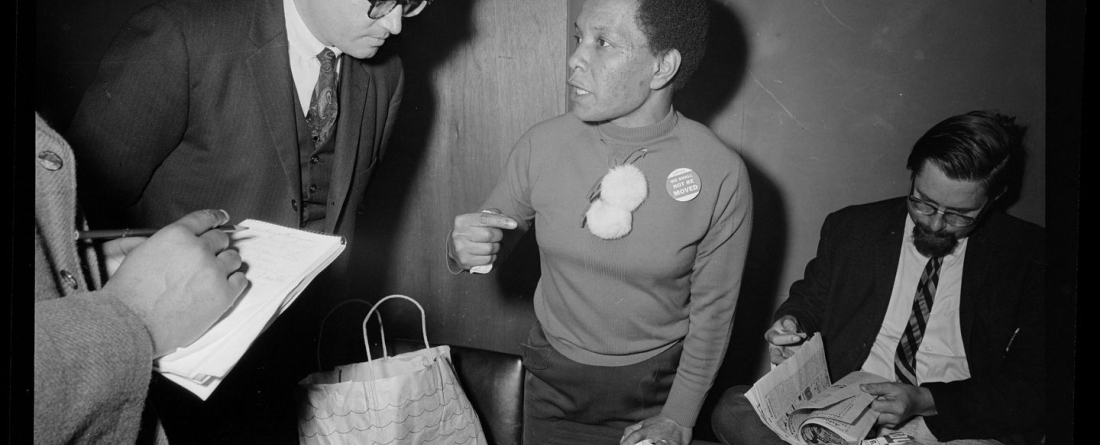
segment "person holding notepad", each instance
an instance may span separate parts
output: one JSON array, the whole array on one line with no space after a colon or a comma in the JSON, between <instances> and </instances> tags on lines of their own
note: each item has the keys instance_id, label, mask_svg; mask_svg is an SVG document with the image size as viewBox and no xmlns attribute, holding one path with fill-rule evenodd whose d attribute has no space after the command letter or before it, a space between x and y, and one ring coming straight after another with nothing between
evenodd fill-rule
<instances>
[{"instance_id":1,"label":"person holding notepad","mask_svg":"<svg viewBox=\"0 0 1100 445\"><path fill-rule=\"evenodd\" d=\"M75 165L69 145L36 113L35 179L34 443L135 443L139 436L163 441L163 431L143 413L154 359L193 342L233 304L247 285L236 250L227 249L228 236L215 228L230 219L223 210L203 210L190 213L147 238L124 237L95 245L75 239L76 229L84 227L76 204Z\"/></svg>"},{"instance_id":2,"label":"person holding notepad","mask_svg":"<svg viewBox=\"0 0 1100 445\"><path fill-rule=\"evenodd\" d=\"M284 226L342 236L352 245L360 205L370 180L382 163L403 96L405 77L401 58L385 45L402 31L406 20L430 10L432 0L162 0L152 2L130 18L109 47L73 118L67 137L80 148L77 155L82 166L80 184L90 205L88 219L93 228L153 227L174 221L192 208L223 208L240 220L251 218ZM153 398L173 440L193 442L297 442L293 393L297 381L315 369L299 358L315 352L317 328L325 311L349 291L349 254L336 260L297 303L269 327L213 398L198 404L175 386L155 378ZM217 425L249 425L218 430ZM190 428L197 423L210 428Z\"/></svg>"}]
</instances>

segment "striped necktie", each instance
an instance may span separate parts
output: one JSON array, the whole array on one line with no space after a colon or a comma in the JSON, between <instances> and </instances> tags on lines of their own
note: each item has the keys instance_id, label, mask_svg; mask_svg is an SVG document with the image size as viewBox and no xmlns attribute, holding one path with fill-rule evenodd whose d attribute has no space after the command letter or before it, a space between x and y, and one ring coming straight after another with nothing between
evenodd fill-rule
<instances>
[{"instance_id":1,"label":"striped necktie","mask_svg":"<svg viewBox=\"0 0 1100 445\"><path fill-rule=\"evenodd\" d=\"M311 130L311 135L315 146L320 147L329 138L338 113L336 85L335 53L326 47L317 57L321 64L319 75L312 94L306 120Z\"/></svg>"},{"instance_id":2,"label":"striped necktie","mask_svg":"<svg viewBox=\"0 0 1100 445\"><path fill-rule=\"evenodd\" d=\"M894 362L897 381L904 384L918 385L915 366L917 352L922 341L931 309L934 301L942 257L930 258L924 270L917 288L910 317L897 348Z\"/></svg>"}]
</instances>

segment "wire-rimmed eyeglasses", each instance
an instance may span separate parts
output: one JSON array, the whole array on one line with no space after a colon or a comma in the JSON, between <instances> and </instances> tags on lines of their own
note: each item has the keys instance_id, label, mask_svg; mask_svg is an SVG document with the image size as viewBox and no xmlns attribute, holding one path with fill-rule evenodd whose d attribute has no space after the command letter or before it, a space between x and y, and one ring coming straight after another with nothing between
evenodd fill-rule
<instances>
[{"instance_id":1,"label":"wire-rimmed eyeglasses","mask_svg":"<svg viewBox=\"0 0 1100 445\"><path fill-rule=\"evenodd\" d=\"M918 213L922 215L933 215L937 213L943 214L944 221L948 224L957 227L967 227L973 225L976 221L976 217L967 216L957 212L951 211L919 198L910 194L908 200L912 208Z\"/></svg>"}]
</instances>

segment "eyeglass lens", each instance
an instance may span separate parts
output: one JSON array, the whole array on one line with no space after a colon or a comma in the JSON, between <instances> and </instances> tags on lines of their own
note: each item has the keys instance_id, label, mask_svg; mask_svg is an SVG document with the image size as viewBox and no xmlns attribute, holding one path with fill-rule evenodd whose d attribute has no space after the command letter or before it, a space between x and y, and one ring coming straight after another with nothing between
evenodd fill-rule
<instances>
[{"instance_id":1,"label":"eyeglass lens","mask_svg":"<svg viewBox=\"0 0 1100 445\"><path fill-rule=\"evenodd\" d=\"M398 0L374 0L368 15L373 19L381 19L390 13L399 3L403 9L402 13L404 17L410 17L420 13L430 1L426 0L408 0L404 1Z\"/></svg>"},{"instance_id":2,"label":"eyeglass lens","mask_svg":"<svg viewBox=\"0 0 1100 445\"><path fill-rule=\"evenodd\" d=\"M971 217L948 211L943 211L945 222L954 226L967 226L973 223L974 219ZM914 206L918 213L925 215L931 215L937 213L938 209L930 204L910 195L909 200Z\"/></svg>"}]
</instances>

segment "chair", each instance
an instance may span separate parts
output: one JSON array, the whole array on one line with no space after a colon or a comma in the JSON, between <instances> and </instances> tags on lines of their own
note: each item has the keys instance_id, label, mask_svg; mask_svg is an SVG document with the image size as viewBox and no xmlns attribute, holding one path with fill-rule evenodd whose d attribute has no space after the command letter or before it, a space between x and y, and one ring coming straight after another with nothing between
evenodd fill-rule
<instances>
[{"instance_id":1,"label":"chair","mask_svg":"<svg viewBox=\"0 0 1100 445\"><path fill-rule=\"evenodd\" d=\"M450 346L452 361L458 378L465 392L480 420L488 441L492 445L522 445L523 432L524 369L519 355L458 346ZM423 341L392 339L393 354L398 354L423 349ZM701 440L693 440L691 445L718 445L711 442Z\"/></svg>"},{"instance_id":2,"label":"chair","mask_svg":"<svg viewBox=\"0 0 1100 445\"><path fill-rule=\"evenodd\" d=\"M520 355L450 345L452 361L458 378L466 395L478 416L488 441L492 445L522 445L524 369ZM394 354L398 354L423 349L423 342L393 339L392 344Z\"/></svg>"}]
</instances>

